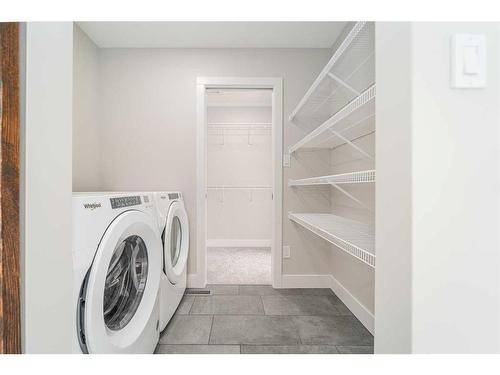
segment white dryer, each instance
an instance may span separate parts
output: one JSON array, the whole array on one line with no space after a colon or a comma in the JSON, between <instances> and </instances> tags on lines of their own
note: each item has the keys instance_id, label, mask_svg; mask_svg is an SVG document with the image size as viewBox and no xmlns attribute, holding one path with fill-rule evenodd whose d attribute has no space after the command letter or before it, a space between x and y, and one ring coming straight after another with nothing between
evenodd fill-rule
<instances>
[{"instance_id":1,"label":"white dryer","mask_svg":"<svg viewBox=\"0 0 500 375\"><path fill-rule=\"evenodd\" d=\"M75 329L74 342L74 353L153 353L159 338L159 288L160 284L162 248L155 216L154 196L135 193L73 193L73 230L74 302Z\"/></svg>"},{"instance_id":2,"label":"white dryer","mask_svg":"<svg viewBox=\"0 0 500 375\"><path fill-rule=\"evenodd\" d=\"M164 329L174 314L182 298L186 288L187 270L187 262L189 250L189 225L187 213L184 206L184 201L180 192L154 192L159 230L163 244L163 251L160 294L160 330Z\"/></svg>"}]
</instances>

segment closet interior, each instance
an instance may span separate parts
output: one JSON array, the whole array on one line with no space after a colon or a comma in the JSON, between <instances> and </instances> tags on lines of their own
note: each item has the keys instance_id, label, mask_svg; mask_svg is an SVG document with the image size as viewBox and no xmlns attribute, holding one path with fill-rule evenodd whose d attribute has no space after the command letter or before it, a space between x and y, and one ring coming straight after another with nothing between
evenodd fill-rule
<instances>
[{"instance_id":1,"label":"closet interior","mask_svg":"<svg viewBox=\"0 0 500 375\"><path fill-rule=\"evenodd\" d=\"M272 112L272 91L252 89L207 89L207 257L207 281L211 284L271 284L272 192L272 144L271 140Z\"/></svg>"},{"instance_id":2,"label":"closet interior","mask_svg":"<svg viewBox=\"0 0 500 375\"><path fill-rule=\"evenodd\" d=\"M312 85L289 116L289 121L303 130L303 137L287 149L292 163L300 163L301 154L316 152L329 152L329 175L311 175L288 180L288 186L297 194L317 193L321 189L329 189L330 212L289 212L288 217L292 222L329 242L333 253L332 275L338 284L365 307L373 317L374 306L375 238L374 232L375 220L375 68L374 23L358 21L346 35L331 58ZM356 306L346 303L357 316ZM367 324L366 319L359 317L369 327L373 325L373 321Z\"/></svg>"}]
</instances>

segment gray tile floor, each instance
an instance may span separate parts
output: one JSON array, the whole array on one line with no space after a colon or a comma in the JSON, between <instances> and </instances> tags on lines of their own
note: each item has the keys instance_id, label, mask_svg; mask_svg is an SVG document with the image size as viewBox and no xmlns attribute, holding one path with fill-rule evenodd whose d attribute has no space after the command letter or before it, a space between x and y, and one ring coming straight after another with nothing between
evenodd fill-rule
<instances>
[{"instance_id":1,"label":"gray tile floor","mask_svg":"<svg viewBox=\"0 0 500 375\"><path fill-rule=\"evenodd\" d=\"M161 354L204 353L224 354L298 353L339 354L366 354L373 353L373 337L330 289L274 289L270 286L262 285L209 285L210 294L189 294L185 295L176 313L162 334L155 352Z\"/></svg>"}]
</instances>

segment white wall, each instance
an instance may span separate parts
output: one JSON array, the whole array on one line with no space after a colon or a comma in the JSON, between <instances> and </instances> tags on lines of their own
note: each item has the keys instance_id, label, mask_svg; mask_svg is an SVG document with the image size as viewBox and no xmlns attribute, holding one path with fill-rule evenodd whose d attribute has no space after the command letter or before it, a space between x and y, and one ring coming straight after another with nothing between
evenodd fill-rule
<instances>
[{"instance_id":1,"label":"white wall","mask_svg":"<svg viewBox=\"0 0 500 375\"><path fill-rule=\"evenodd\" d=\"M233 129L228 129L223 132L209 126L207 141L207 182L209 186L272 186L272 149L271 128L264 130L237 130L235 124ZM224 246L237 246L242 241L219 241L222 240L247 240L248 246L263 246L270 247L272 235L272 189L239 190L225 189L209 189L207 193L207 228L208 246L221 246L216 244L228 243ZM272 118L272 107L208 107L207 115L208 123L213 124L264 123L271 124Z\"/></svg>"},{"instance_id":2,"label":"white wall","mask_svg":"<svg viewBox=\"0 0 500 375\"><path fill-rule=\"evenodd\" d=\"M499 220L498 204L500 199L498 189L500 150L498 142L500 125L499 54L499 34L498 23L414 23L412 27L412 82L413 88L412 111L412 165L413 245L412 268L413 351L417 353L451 352L500 352L500 284L498 280L500 261L498 232ZM486 89L451 89L449 83L450 38L455 33L480 33L486 35L488 52L488 82Z\"/></svg>"},{"instance_id":3,"label":"white wall","mask_svg":"<svg viewBox=\"0 0 500 375\"><path fill-rule=\"evenodd\" d=\"M190 232L196 233L196 109L196 77L201 76L263 76L284 78L284 118L290 113L331 55L330 49L294 49L288 50L266 49L212 49L208 50L178 49L101 49L100 54L100 74L102 141L102 163L103 189L116 190L160 190L177 189L183 192L190 221ZM310 274L327 273L324 257L330 256L329 248L322 239L305 237L297 234L300 229L293 226L285 217L284 244L292 244L292 257L284 262L284 273ZM284 128L284 148L296 141L303 133L285 121ZM313 209L302 200L292 197L285 191L283 216L294 206L298 204ZM188 273L196 273L196 237L191 236ZM302 170L299 162L285 172L285 178L290 177L286 174L295 169ZM314 205L324 210L327 197ZM329 164L327 154L325 160Z\"/></svg>"},{"instance_id":4,"label":"white wall","mask_svg":"<svg viewBox=\"0 0 500 375\"><path fill-rule=\"evenodd\" d=\"M375 284L375 352L380 353L411 353L411 275L412 239L411 235L412 205L411 184L412 180L411 159L412 100L411 53L411 23L382 23L376 23L376 82L377 86L376 109L376 158L376 261Z\"/></svg>"},{"instance_id":5,"label":"white wall","mask_svg":"<svg viewBox=\"0 0 500 375\"><path fill-rule=\"evenodd\" d=\"M74 23L73 71L73 191L90 191L99 190L102 185L100 164L101 158L101 141L99 123L99 49L91 40L78 26Z\"/></svg>"},{"instance_id":6,"label":"white wall","mask_svg":"<svg viewBox=\"0 0 500 375\"><path fill-rule=\"evenodd\" d=\"M22 318L22 344L24 353L65 353L71 351L72 336L75 331L75 318L71 312L72 295L71 214L72 168L71 164L72 114L72 86L73 24L68 22L50 23L35 22L23 25L22 56L23 60L22 81L22 121L21 212L21 234Z\"/></svg>"},{"instance_id":7,"label":"white wall","mask_svg":"<svg viewBox=\"0 0 500 375\"><path fill-rule=\"evenodd\" d=\"M454 353L500 352L499 270L499 208L498 182L500 175L499 165L500 85L499 68L499 26L492 23L381 23L377 29L377 233L376 312L375 352ZM480 33L486 35L488 50L488 83L485 89L450 89L450 38L455 33Z\"/></svg>"}]
</instances>

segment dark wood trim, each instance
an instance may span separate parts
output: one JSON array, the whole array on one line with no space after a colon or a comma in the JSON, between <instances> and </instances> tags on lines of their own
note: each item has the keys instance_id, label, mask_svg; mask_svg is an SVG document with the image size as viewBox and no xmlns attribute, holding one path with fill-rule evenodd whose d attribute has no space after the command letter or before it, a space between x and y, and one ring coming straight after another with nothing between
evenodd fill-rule
<instances>
[{"instance_id":1,"label":"dark wood trim","mask_svg":"<svg viewBox=\"0 0 500 375\"><path fill-rule=\"evenodd\" d=\"M21 353L20 302L19 223L19 191L20 127L19 84L19 23L0 23L0 42L1 46L0 57L0 95L1 131L0 188L0 353Z\"/></svg>"}]
</instances>

